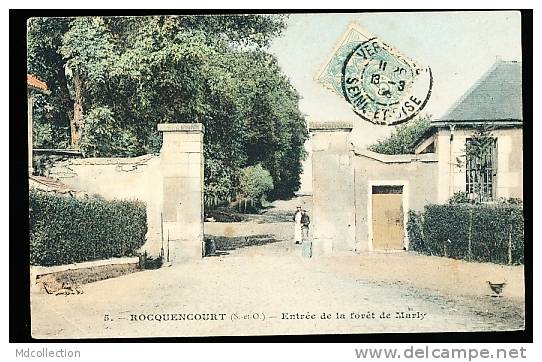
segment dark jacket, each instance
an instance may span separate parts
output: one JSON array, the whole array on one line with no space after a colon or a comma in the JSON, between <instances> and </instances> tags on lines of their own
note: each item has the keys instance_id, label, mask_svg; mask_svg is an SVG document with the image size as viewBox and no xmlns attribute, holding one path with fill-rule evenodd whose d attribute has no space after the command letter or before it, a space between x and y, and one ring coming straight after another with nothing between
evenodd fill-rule
<instances>
[{"instance_id":1,"label":"dark jacket","mask_svg":"<svg viewBox=\"0 0 542 362\"><path fill-rule=\"evenodd\" d=\"M308 227L310 223L310 219L308 214L306 213L304 214L302 214L301 221L302 226L307 227Z\"/></svg>"}]
</instances>

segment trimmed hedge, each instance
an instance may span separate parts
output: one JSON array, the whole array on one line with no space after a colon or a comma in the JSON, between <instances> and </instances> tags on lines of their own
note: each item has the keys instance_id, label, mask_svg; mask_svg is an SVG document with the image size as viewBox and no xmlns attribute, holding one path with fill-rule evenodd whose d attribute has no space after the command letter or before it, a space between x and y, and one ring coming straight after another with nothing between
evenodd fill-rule
<instances>
[{"instance_id":1,"label":"trimmed hedge","mask_svg":"<svg viewBox=\"0 0 542 362\"><path fill-rule=\"evenodd\" d=\"M456 259L503 264L524 264L524 227L523 210L522 206L506 205L427 205L423 213L410 211L407 226L407 230L410 242L410 249L424 254L448 257Z\"/></svg>"},{"instance_id":2,"label":"trimmed hedge","mask_svg":"<svg viewBox=\"0 0 542 362\"><path fill-rule=\"evenodd\" d=\"M108 201L100 198L80 199L72 197L47 194L42 192L30 191L29 196L30 218L30 264L45 266L58 265L117 257L134 256L137 249L143 245L147 228L146 209L145 204L139 201Z\"/></svg>"}]
</instances>

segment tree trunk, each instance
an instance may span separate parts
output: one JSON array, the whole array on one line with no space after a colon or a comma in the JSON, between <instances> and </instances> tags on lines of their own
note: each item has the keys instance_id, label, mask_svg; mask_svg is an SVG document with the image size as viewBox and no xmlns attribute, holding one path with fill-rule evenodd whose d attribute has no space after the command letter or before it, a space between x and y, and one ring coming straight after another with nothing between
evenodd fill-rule
<instances>
[{"instance_id":1,"label":"tree trunk","mask_svg":"<svg viewBox=\"0 0 542 362\"><path fill-rule=\"evenodd\" d=\"M468 261L471 261L472 259L472 228L473 216L473 212L472 207L469 211L469 224L468 243Z\"/></svg>"},{"instance_id":2,"label":"tree trunk","mask_svg":"<svg viewBox=\"0 0 542 362\"><path fill-rule=\"evenodd\" d=\"M508 237L508 264L511 265L513 260L512 255L512 229L513 225L512 218L512 213L510 213L509 220L509 224L510 224L509 228Z\"/></svg>"},{"instance_id":3,"label":"tree trunk","mask_svg":"<svg viewBox=\"0 0 542 362\"><path fill-rule=\"evenodd\" d=\"M71 138L71 145L72 149L79 150L82 134L83 122L83 103L84 101L82 85L82 81L79 75L74 72L74 90L75 94L74 105L73 117L70 122Z\"/></svg>"}]
</instances>

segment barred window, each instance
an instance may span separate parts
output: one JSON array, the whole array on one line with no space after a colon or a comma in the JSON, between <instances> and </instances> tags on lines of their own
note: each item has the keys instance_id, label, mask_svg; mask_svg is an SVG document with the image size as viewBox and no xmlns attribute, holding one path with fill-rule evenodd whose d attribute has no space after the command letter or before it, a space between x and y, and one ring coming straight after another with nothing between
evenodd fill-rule
<instances>
[{"instance_id":1,"label":"barred window","mask_svg":"<svg viewBox=\"0 0 542 362\"><path fill-rule=\"evenodd\" d=\"M494 200L496 196L496 184L497 168L496 151L497 143L495 138L493 141L487 152L481 157L472 156L467 153L466 160L466 191L470 199L482 202L489 202ZM466 139L466 145L467 149L471 145L472 139Z\"/></svg>"}]
</instances>

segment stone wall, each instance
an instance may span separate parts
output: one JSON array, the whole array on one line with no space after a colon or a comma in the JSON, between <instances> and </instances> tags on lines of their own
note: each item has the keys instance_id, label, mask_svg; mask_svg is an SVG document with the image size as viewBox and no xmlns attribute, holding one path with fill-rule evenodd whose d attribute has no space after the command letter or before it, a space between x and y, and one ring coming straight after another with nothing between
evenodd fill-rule
<instances>
[{"instance_id":1,"label":"stone wall","mask_svg":"<svg viewBox=\"0 0 542 362\"><path fill-rule=\"evenodd\" d=\"M302 195L312 195L312 190L313 192L312 185L312 141L310 138L304 143L304 148L306 152L306 157L302 163L302 172L300 176L300 187L297 194Z\"/></svg>"},{"instance_id":2,"label":"stone wall","mask_svg":"<svg viewBox=\"0 0 542 362\"><path fill-rule=\"evenodd\" d=\"M405 229L408 209L421 210L426 203L436 202L438 190L437 180L438 174L438 159L435 154L413 155L384 155L357 148L352 145L350 135L352 127L349 123L339 122L329 122L325 123L311 122L310 127L312 142L313 196L313 247L315 255L337 251L364 251L371 250L371 194L373 185L403 185L403 206ZM408 247L408 239L405 243Z\"/></svg>"},{"instance_id":3,"label":"stone wall","mask_svg":"<svg viewBox=\"0 0 542 362\"><path fill-rule=\"evenodd\" d=\"M146 203L148 228L147 241L143 247L150 255L159 256L163 248L165 261L174 262L201 258L203 249L203 136L204 130L203 125L194 123L181 123L177 124L159 124L158 128L163 134L163 145L159 155L147 155L129 158L91 158L63 160L54 164L49 170L48 176L60 180L67 185L90 194L96 194L108 199L136 199Z\"/></svg>"},{"instance_id":4,"label":"stone wall","mask_svg":"<svg viewBox=\"0 0 542 362\"><path fill-rule=\"evenodd\" d=\"M366 251L371 249L371 210L372 204L371 200L372 186L377 185L403 185L403 207L405 231L406 236L407 210L422 210L426 204L436 202L438 194L437 178L438 174L438 159L436 154L405 155L384 155L362 149L354 149L354 164L355 175L356 244L354 248L358 251ZM405 239L405 244L408 248L408 239Z\"/></svg>"},{"instance_id":5,"label":"stone wall","mask_svg":"<svg viewBox=\"0 0 542 362\"><path fill-rule=\"evenodd\" d=\"M313 229L313 254L317 255L334 251L344 251L354 248L355 234L354 185L354 178L350 138L351 124L344 122L329 122L325 123L311 122L310 127L312 142L312 165L313 215L311 225Z\"/></svg>"},{"instance_id":6,"label":"stone wall","mask_svg":"<svg viewBox=\"0 0 542 362\"><path fill-rule=\"evenodd\" d=\"M204 231L203 226L203 182L204 178L203 139L204 128L202 124L159 124L157 129L163 133L163 144L160 155L160 160L162 179L164 231L169 235L170 261L178 261L201 258L203 254Z\"/></svg>"},{"instance_id":7,"label":"stone wall","mask_svg":"<svg viewBox=\"0 0 542 362\"><path fill-rule=\"evenodd\" d=\"M93 158L69 159L57 162L50 168L48 176L59 180L75 189L102 196L107 199L136 199L146 203L148 228L147 241L143 248L152 255L159 255L161 246L161 223L160 216L162 208L162 174L160 164L160 157L156 155L145 155L140 157L126 158Z\"/></svg>"},{"instance_id":8,"label":"stone wall","mask_svg":"<svg viewBox=\"0 0 542 362\"><path fill-rule=\"evenodd\" d=\"M406 227L408 210L422 210L427 203L445 203L454 192L465 191L465 170L457 166L456 158L464 154L466 139L472 135L472 130L456 130L452 141L450 141L450 130L441 128L435 136L436 153L408 155L383 155L353 146L351 142L351 125L343 122L330 122L326 123L312 122L310 126L312 140L313 230L313 246L316 251L325 252L348 250L365 251L372 249L372 200L372 185L403 186L403 215L405 231L404 245L408 248L408 241ZM522 198L523 164L522 133L520 128L492 130L493 136L497 138L497 165L496 196Z\"/></svg>"},{"instance_id":9,"label":"stone wall","mask_svg":"<svg viewBox=\"0 0 542 362\"><path fill-rule=\"evenodd\" d=\"M496 198L523 198L523 156L522 129L516 128L504 128L491 131L493 137L497 138L497 163ZM436 139L436 148L439 159L439 182L438 202L442 203L447 201L456 191L465 191L465 169L457 166L456 158L465 155L465 149L466 139L472 136L473 130L455 130L453 134L453 140L450 140L450 129L439 129Z\"/></svg>"}]
</instances>

